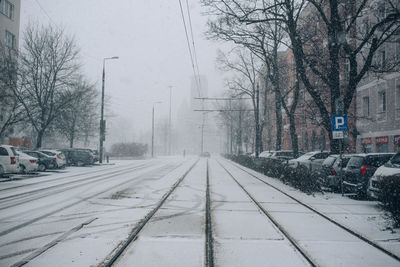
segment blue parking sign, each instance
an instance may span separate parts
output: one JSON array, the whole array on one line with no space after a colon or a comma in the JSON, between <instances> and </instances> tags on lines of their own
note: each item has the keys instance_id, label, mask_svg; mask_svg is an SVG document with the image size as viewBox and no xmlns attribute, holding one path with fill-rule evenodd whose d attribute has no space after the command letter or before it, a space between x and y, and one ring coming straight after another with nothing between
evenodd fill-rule
<instances>
[{"instance_id":1,"label":"blue parking sign","mask_svg":"<svg viewBox=\"0 0 400 267\"><path fill-rule=\"evenodd\" d=\"M332 131L346 131L348 130L348 126L347 115L332 115Z\"/></svg>"}]
</instances>

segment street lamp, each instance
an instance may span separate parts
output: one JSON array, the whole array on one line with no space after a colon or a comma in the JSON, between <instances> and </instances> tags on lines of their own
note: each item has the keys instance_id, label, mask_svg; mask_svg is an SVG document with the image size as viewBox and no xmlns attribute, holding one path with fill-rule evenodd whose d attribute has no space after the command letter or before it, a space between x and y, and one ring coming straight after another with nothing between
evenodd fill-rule
<instances>
[{"instance_id":1,"label":"street lamp","mask_svg":"<svg viewBox=\"0 0 400 267\"><path fill-rule=\"evenodd\" d=\"M104 96L105 76L105 61L108 60L116 59L120 58L117 56L113 56L115 57L103 58L103 65L102 82L102 86L101 105L101 110L100 129L100 136L99 155L99 162L102 163L103 159L103 142L105 139L105 131L104 112Z\"/></svg>"},{"instance_id":2,"label":"street lamp","mask_svg":"<svg viewBox=\"0 0 400 267\"><path fill-rule=\"evenodd\" d=\"M153 159L154 155L154 112L155 104L163 103L160 101L158 101L153 103L152 112L152 136L151 151L151 156Z\"/></svg>"}]
</instances>

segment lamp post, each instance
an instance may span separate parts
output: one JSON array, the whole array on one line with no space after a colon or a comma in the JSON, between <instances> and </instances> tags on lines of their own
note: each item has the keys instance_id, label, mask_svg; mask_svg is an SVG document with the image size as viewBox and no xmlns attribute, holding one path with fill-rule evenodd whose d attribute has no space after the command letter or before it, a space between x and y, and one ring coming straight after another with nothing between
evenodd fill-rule
<instances>
[{"instance_id":1,"label":"lamp post","mask_svg":"<svg viewBox=\"0 0 400 267\"><path fill-rule=\"evenodd\" d=\"M168 155L171 155L171 143L172 139L171 132L171 114L172 92L172 86L169 86L169 117L168 134Z\"/></svg>"},{"instance_id":2,"label":"lamp post","mask_svg":"<svg viewBox=\"0 0 400 267\"><path fill-rule=\"evenodd\" d=\"M115 57L103 58L103 63L102 82L102 86L101 105L101 109L100 128L100 136L99 155L99 162L102 163L103 159L103 142L105 139L105 132L104 113L104 96L105 76L105 61L108 60L116 59L120 58L117 56L113 56Z\"/></svg>"},{"instance_id":3,"label":"lamp post","mask_svg":"<svg viewBox=\"0 0 400 267\"><path fill-rule=\"evenodd\" d=\"M154 112L155 104L163 103L160 101L156 102L153 103L152 112L152 133L151 150L151 156L153 159L154 155Z\"/></svg>"}]
</instances>

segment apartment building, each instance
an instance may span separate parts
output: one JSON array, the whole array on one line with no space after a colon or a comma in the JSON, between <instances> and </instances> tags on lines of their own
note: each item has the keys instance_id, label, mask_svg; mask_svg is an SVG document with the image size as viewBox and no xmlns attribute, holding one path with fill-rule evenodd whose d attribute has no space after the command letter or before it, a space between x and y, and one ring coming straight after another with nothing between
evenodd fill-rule
<instances>
[{"instance_id":1,"label":"apartment building","mask_svg":"<svg viewBox=\"0 0 400 267\"><path fill-rule=\"evenodd\" d=\"M357 88L356 96L357 102L357 128L358 132L357 141L357 152L393 152L400 151L400 51L400 32L397 30L377 51L374 56L371 68ZM370 27L371 23L384 19L388 12L393 12L393 8L383 1L376 1L375 11L367 14L360 19L365 28ZM400 2L398 2L398 8L400 7Z\"/></svg>"},{"instance_id":2,"label":"apartment building","mask_svg":"<svg viewBox=\"0 0 400 267\"><path fill-rule=\"evenodd\" d=\"M20 14L21 0L0 0L0 44L2 48L7 49L17 50L19 46L19 38L20 18ZM0 129L4 126L10 113L9 108L7 97L3 97L7 94L7 88L2 87L0 93ZM5 143L9 141L4 139L6 139L8 135L12 133L12 128L8 128L0 137L0 143Z\"/></svg>"},{"instance_id":3,"label":"apartment building","mask_svg":"<svg viewBox=\"0 0 400 267\"><path fill-rule=\"evenodd\" d=\"M9 48L14 49L18 49L18 45L20 22L20 14L21 0L0 0L0 33L1 39L0 39L3 44Z\"/></svg>"}]
</instances>

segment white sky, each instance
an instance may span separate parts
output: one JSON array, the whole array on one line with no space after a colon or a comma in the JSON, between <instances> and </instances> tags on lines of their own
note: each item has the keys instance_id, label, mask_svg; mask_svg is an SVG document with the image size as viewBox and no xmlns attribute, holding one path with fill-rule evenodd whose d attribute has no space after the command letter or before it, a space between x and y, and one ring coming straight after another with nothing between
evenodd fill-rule
<instances>
[{"instance_id":1,"label":"white sky","mask_svg":"<svg viewBox=\"0 0 400 267\"><path fill-rule=\"evenodd\" d=\"M21 21L21 37L26 24L34 20L45 25L49 23L65 27L68 32L75 36L78 45L81 49L81 54L83 65L83 70L90 80L97 83L97 88L101 90L102 59L106 57L119 56L120 60L106 61L106 95L111 96L111 108L113 113L118 116L117 120L127 123L123 128L135 131L134 135L151 129L151 115L152 103L156 101L163 101L163 105L158 105L159 114L167 117L169 108L169 91L168 86L173 85L173 121L176 117L176 112L185 97L189 101L190 85L190 78L193 74L184 31L178 0L119 0L115 1L105 0L71 0L67 1L53 0L22 0ZM200 14L204 11L197 0L189 2L198 60L201 74L207 76L209 95L218 95L222 90L223 84L222 75L215 67L216 50L220 44L207 40L204 35L207 18ZM186 7L186 0L182 0L182 4Z\"/></svg>"}]
</instances>

